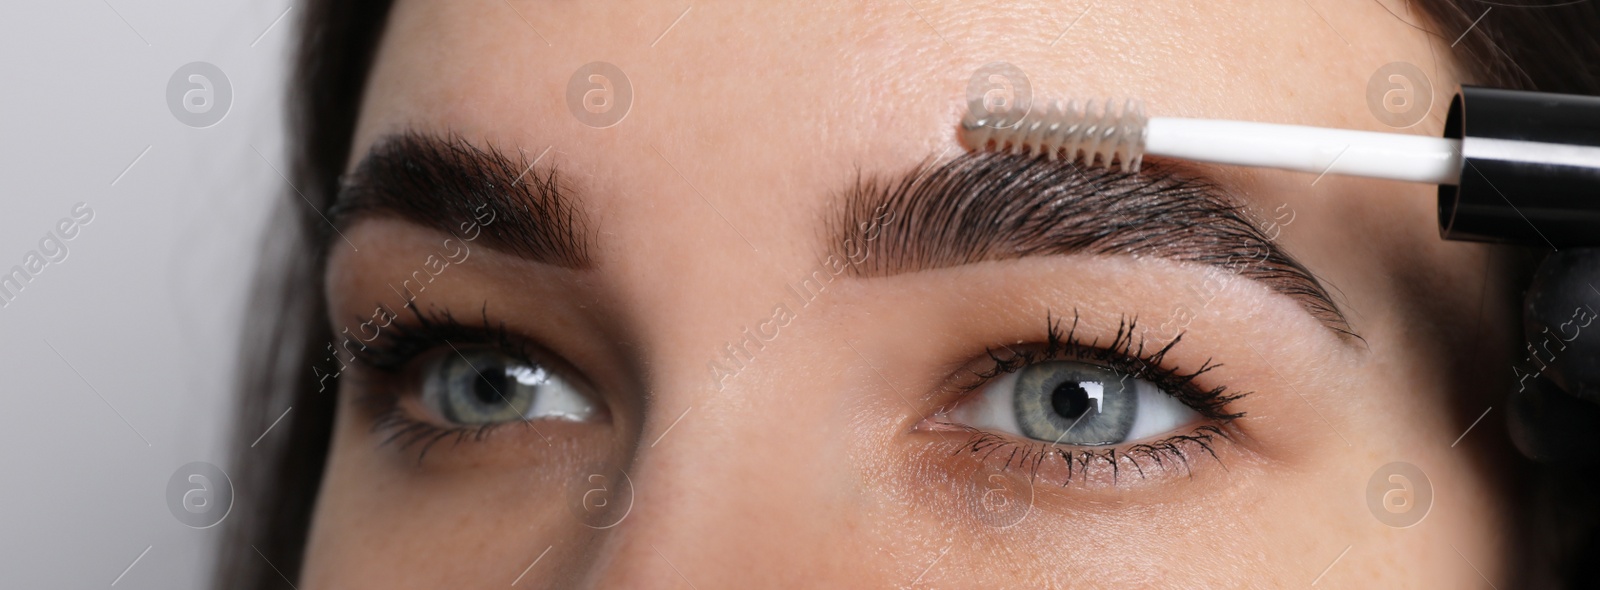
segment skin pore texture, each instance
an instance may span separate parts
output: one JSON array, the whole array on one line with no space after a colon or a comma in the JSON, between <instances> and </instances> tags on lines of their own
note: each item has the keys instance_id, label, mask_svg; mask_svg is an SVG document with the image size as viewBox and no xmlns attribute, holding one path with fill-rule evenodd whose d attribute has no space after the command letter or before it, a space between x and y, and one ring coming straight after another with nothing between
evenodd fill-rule
<instances>
[{"instance_id":1,"label":"skin pore texture","mask_svg":"<svg viewBox=\"0 0 1600 590\"><path fill-rule=\"evenodd\" d=\"M1140 97L1148 113L1390 131L1367 110L1366 81L1383 64L1405 60L1430 74L1435 110L1409 133L1438 134L1455 73L1446 41L1425 35L1374 2L947 3L696 3L687 15L675 3L397 2L368 84L349 165L353 171L373 147L408 133L499 151L538 182L556 178L581 222L587 265L534 262L482 239L416 296L420 313L446 312L468 327L489 323L550 358L606 408L599 420L521 422L429 446L389 444L367 400L417 389L415 370L389 377L355 366L339 380L340 409L299 587L818 587L1448 587L1502 586L1508 571L1498 420L1486 420L1453 445L1505 380L1484 361L1505 355L1511 299L1490 248L1438 239L1432 186L1209 166L1182 166L1276 227L1275 243L1317 277L1356 337L1329 328L1297 300L1237 274L1164 257L1082 253L980 261L883 276L862 270L834 275L805 305L791 291L842 248L829 242L857 178L891 179L961 155L955 131L972 71L995 60L1020 66L1039 98ZM972 432L940 425L940 409L972 399L991 352L1043 347L1053 320L1083 345L1108 346L1131 320L1147 353L1182 335L1161 363L1195 377L1198 389L1226 386L1236 421L1201 420L1223 434L1175 456L1067 461L971 448ZM382 304L413 322L395 291L451 234L394 214L341 219L330 249L327 295L335 332L355 328ZM1374 471L1395 460L1420 466L1435 490L1430 513L1412 528L1390 528L1369 513L1365 490ZM627 117L611 128L589 128L569 112L565 91L573 71L594 60L618 65L635 94ZM596 472L633 490L598 529L573 512ZM777 329L741 366L730 363L725 346ZM981 507L998 492L1023 508L998 518Z\"/></svg>"}]
</instances>

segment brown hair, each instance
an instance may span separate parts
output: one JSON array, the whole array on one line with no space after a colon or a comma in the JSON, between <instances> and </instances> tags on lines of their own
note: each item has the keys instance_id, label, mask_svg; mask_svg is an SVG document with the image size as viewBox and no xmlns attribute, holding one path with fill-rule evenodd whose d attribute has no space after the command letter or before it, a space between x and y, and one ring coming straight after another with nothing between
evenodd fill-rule
<instances>
[{"instance_id":1,"label":"brown hair","mask_svg":"<svg viewBox=\"0 0 1600 590\"><path fill-rule=\"evenodd\" d=\"M314 0L303 10L290 99L292 179L305 198L289 194L281 203L263 251L264 265L250 310L266 310L249 318L236 431L257 434L288 407L293 407L273 434L252 448L240 443L231 465L237 494L228 543L223 547L215 585L228 588L280 588L299 575L310 522L329 446L335 409L334 388L323 391L312 367L327 367L328 345L335 339L327 324L322 290L328 232L321 213L332 203L347 158L367 76L391 6L391 0ZM1395 16L1448 43L1455 41L1452 56L1470 82L1491 86L1600 95L1600 10L1588 1L1552 0L1557 6L1541 7L1463 0L1417 0L1422 19L1410 16L1407 3ZM1573 514L1545 508L1521 524L1521 550L1510 562L1528 586L1580 585L1582 557L1596 555L1592 517L1555 535L1539 529ZM1587 515L1595 510L1576 506L1594 500L1568 483L1534 488L1529 494L1557 500Z\"/></svg>"}]
</instances>

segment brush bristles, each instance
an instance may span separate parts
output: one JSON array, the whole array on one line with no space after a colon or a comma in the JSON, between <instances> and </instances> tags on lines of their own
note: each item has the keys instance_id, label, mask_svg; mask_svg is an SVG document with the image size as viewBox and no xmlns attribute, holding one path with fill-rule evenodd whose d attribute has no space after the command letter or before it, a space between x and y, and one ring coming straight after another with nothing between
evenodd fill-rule
<instances>
[{"instance_id":1,"label":"brush bristles","mask_svg":"<svg viewBox=\"0 0 1600 590\"><path fill-rule=\"evenodd\" d=\"M1142 161L1146 123L1142 103L1129 98L1118 111L1110 100L1100 103L1091 100L1081 105L1074 101L1050 103L1042 112L1037 108L1025 114L1017 121L1008 113L992 113L975 103L962 122L962 140L969 150L1003 152L1079 162L1087 166L1114 167L1125 172L1138 172Z\"/></svg>"}]
</instances>

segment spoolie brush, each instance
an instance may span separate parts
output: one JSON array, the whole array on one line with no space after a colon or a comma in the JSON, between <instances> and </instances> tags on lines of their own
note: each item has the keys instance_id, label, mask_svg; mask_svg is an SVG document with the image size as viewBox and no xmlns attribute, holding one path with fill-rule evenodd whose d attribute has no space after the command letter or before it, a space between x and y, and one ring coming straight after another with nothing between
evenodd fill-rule
<instances>
[{"instance_id":1,"label":"spoolie brush","mask_svg":"<svg viewBox=\"0 0 1600 590\"><path fill-rule=\"evenodd\" d=\"M1118 108L1114 102L1051 102L1046 108L1012 120L1008 113L991 114L977 104L962 122L963 141L971 150L990 150L1074 161L1137 173L1145 155L1224 164L1275 168L1320 174L1328 173L1441 184L1455 184L1461 169L1460 140L1409 135L1237 121L1146 117L1140 101L1129 99Z\"/></svg>"},{"instance_id":2,"label":"spoolie brush","mask_svg":"<svg viewBox=\"0 0 1600 590\"><path fill-rule=\"evenodd\" d=\"M971 150L992 149L996 151L1044 157L1050 160L1066 159L1093 166L1118 167L1123 171L1137 172L1145 152L1147 121L1140 102L1129 98L1120 111L1113 110L1109 101L1100 109L1093 100L1080 106L1076 101L1050 103L1044 112L1011 123L1005 116L993 116L977 104L962 122L963 140Z\"/></svg>"}]
</instances>

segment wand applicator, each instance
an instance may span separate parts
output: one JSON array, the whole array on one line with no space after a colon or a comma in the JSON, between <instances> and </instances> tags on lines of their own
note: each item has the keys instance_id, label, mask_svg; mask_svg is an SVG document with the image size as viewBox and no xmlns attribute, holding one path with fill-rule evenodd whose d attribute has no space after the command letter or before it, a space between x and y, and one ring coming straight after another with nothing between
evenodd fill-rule
<instances>
[{"instance_id":1,"label":"wand applicator","mask_svg":"<svg viewBox=\"0 0 1600 590\"><path fill-rule=\"evenodd\" d=\"M992 113L976 102L961 124L962 140L969 150L1005 152L1137 172L1145 155L1194 161L1437 184L1440 234L1444 239L1517 243L1540 247L1600 246L1600 98L1593 97L1463 86L1450 105L1442 138L1424 136L1237 121L1146 117L1139 101L1093 103L1054 103L1040 113Z\"/></svg>"}]
</instances>

